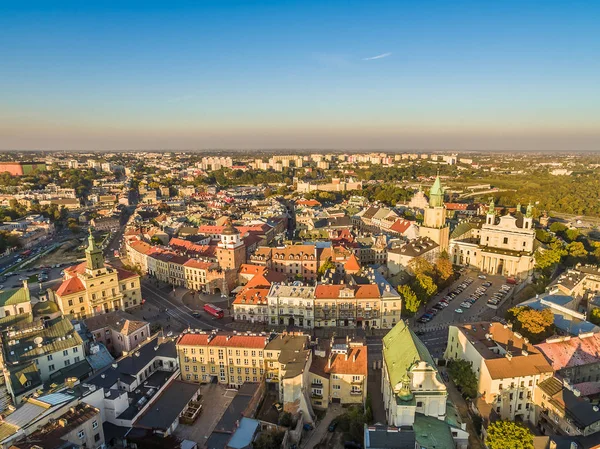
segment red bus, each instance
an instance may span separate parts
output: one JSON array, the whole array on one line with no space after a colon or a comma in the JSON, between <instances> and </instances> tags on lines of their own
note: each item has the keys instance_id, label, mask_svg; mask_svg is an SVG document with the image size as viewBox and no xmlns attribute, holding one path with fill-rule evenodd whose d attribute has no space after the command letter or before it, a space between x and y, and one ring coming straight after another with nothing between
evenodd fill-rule
<instances>
[{"instance_id":1,"label":"red bus","mask_svg":"<svg viewBox=\"0 0 600 449\"><path fill-rule=\"evenodd\" d=\"M224 312L222 309L211 304L205 304L204 306L204 310L208 313L218 318L223 318L224 314Z\"/></svg>"}]
</instances>

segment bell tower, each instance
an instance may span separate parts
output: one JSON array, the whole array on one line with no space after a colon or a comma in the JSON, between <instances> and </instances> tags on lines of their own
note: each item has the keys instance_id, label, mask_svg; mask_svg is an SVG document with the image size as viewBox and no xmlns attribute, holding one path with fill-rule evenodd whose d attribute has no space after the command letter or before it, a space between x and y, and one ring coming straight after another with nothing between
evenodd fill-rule
<instances>
[{"instance_id":1,"label":"bell tower","mask_svg":"<svg viewBox=\"0 0 600 449\"><path fill-rule=\"evenodd\" d=\"M446 208L444 202L444 190L441 184L441 181L438 174L429 192L429 204L424 211L424 218L423 223L419 230L419 236L424 237L428 237L439 245L441 251L447 251L449 244L449 228L446 224Z\"/></svg>"}]
</instances>

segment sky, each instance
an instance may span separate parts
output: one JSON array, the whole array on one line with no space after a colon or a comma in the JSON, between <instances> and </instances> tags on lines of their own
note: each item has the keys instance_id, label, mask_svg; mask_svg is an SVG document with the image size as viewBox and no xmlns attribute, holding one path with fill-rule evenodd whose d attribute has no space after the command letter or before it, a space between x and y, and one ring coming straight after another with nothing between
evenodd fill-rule
<instances>
[{"instance_id":1,"label":"sky","mask_svg":"<svg viewBox=\"0 0 600 449\"><path fill-rule=\"evenodd\" d=\"M0 149L91 150L164 149L357 149L558 150L600 150L600 1L480 1L375 1L305 0L301 1L201 0L191 2L165 1L0 1Z\"/></svg>"}]
</instances>

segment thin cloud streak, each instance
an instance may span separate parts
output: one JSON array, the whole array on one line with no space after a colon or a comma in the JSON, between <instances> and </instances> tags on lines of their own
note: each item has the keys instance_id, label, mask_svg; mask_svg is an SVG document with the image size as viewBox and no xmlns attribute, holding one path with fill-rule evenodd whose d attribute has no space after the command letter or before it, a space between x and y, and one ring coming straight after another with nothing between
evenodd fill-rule
<instances>
[{"instance_id":1,"label":"thin cloud streak","mask_svg":"<svg viewBox=\"0 0 600 449\"><path fill-rule=\"evenodd\" d=\"M381 59L391 56L392 54L391 52L387 52L387 53L380 54L375 56L364 58L361 60L366 61Z\"/></svg>"}]
</instances>

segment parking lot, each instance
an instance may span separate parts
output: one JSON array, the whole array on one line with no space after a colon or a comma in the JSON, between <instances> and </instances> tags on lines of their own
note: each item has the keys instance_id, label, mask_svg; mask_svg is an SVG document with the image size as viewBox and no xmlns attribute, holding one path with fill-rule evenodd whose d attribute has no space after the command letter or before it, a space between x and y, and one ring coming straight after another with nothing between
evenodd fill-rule
<instances>
[{"instance_id":1,"label":"parking lot","mask_svg":"<svg viewBox=\"0 0 600 449\"><path fill-rule=\"evenodd\" d=\"M512 294L513 286L506 284L506 278L502 276L481 275L475 271L467 271L453 284L448 288L432 298L428 304L425 312L417 316L416 328L422 332L446 329L451 324L491 319L496 314L496 310L489 305L488 301L493 299L502 289L503 284L510 288L497 303L500 304L503 298L508 297Z\"/></svg>"}]
</instances>

